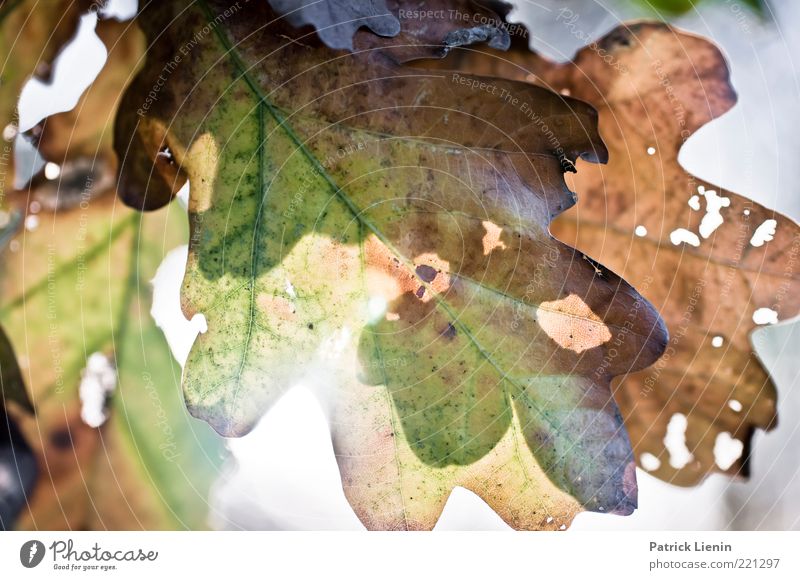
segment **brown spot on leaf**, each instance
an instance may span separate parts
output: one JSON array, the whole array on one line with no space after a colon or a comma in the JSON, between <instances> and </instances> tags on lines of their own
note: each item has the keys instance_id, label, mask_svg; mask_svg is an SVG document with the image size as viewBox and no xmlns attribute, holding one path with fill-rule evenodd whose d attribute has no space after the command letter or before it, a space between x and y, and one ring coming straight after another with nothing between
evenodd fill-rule
<instances>
[{"instance_id":1,"label":"brown spot on leaf","mask_svg":"<svg viewBox=\"0 0 800 580\"><path fill-rule=\"evenodd\" d=\"M437 270L434 268L426 264L418 265L415 270L417 275L424 281L428 283L432 282L435 278L437 274Z\"/></svg>"},{"instance_id":2,"label":"brown spot on leaf","mask_svg":"<svg viewBox=\"0 0 800 580\"><path fill-rule=\"evenodd\" d=\"M296 309L294 304L289 300L281 296L270 295L262 293L258 295L257 300L258 305L272 316L287 321L294 320Z\"/></svg>"},{"instance_id":3,"label":"brown spot on leaf","mask_svg":"<svg viewBox=\"0 0 800 580\"><path fill-rule=\"evenodd\" d=\"M442 332L441 335L445 338L450 340L454 339L457 334L456 328L449 322L446 327Z\"/></svg>"}]
</instances>

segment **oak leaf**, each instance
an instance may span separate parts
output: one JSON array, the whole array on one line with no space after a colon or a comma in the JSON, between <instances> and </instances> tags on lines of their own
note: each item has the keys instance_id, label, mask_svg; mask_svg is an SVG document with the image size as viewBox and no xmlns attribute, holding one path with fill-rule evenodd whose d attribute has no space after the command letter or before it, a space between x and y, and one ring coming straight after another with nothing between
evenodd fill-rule
<instances>
[{"instance_id":1,"label":"oak leaf","mask_svg":"<svg viewBox=\"0 0 800 580\"><path fill-rule=\"evenodd\" d=\"M0 86L0 132L10 124L17 127L16 110L17 100L24 84L33 76L47 82L51 78L52 62L62 48L76 33L80 16L88 11L93 2L86 0L19 0L0 2L0 55L4 56L0 68L2 79Z\"/></svg>"},{"instance_id":2,"label":"oak leaf","mask_svg":"<svg viewBox=\"0 0 800 580\"><path fill-rule=\"evenodd\" d=\"M455 68L532 82L589 102L598 109L600 132L611 153L606 167L579 162L572 184L582 195L579 203L552 223L553 234L619 272L655 304L670 330L671 339L663 357L650 368L615 380L615 391L640 464L657 477L679 485L695 485L712 472L747 476L750 444L756 429L772 429L777 421L775 385L754 351L762 325L792 318L800 312L800 273L797 266L800 249L800 228L791 218L687 173L677 161L681 146L696 130L733 107L736 97L723 54L709 41L664 24L643 22L621 26L577 54L569 63L555 64L531 52L522 41L507 52L465 50L454 53L448 64ZM732 456L714 451L719 448L732 450Z\"/></svg>"},{"instance_id":3,"label":"oak leaf","mask_svg":"<svg viewBox=\"0 0 800 580\"><path fill-rule=\"evenodd\" d=\"M112 152L113 122L118 107L122 89L132 78L143 59L145 50L143 34L133 20L121 21L114 19L102 19L97 22L95 33L106 48L107 59L98 75L82 95L76 105L69 110L46 117L26 133L44 159L60 164L79 157L87 158L113 167L116 160Z\"/></svg>"},{"instance_id":4,"label":"oak leaf","mask_svg":"<svg viewBox=\"0 0 800 580\"><path fill-rule=\"evenodd\" d=\"M11 419L32 446L40 466L41 480L23 494L24 509L14 527L40 529L194 529L207 527L208 492L222 462L222 442L210 429L188 417L179 388L180 370L150 314L151 281L166 251L186 240L185 217L178 208L147 216L128 210L115 201L110 126L126 82L130 79L142 50L141 34L129 22L99 21L98 32L110 53L102 71L74 110L46 119L37 135L43 154L62 163L59 179L37 178L26 191L12 192L6 199L6 227L0 230L0 241L6 249L0 267L0 320L14 343L30 397L37 410L35 417L10 410ZM31 44L23 37L8 58L13 60ZM2 379L6 385L6 359L4 350ZM40 5L31 18L48 8Z\"/></svg>"},{"instance_id":5,"label":"oak leaf","mask_svg":"<svg viewBox=\"0 0 800 580\"><path fill-rule=\"evenodd\" d=\"M562 175L578 159L606 161L606 150L597 133L595 110L582 103L524 83L413 70L400 63L413 57L447 53L445 39L462 26L440 20L429 28L405 19L398 37L388 40L362 30L354 36L354 53L330 51L311 34L285 25L262 1L234 11L227 2L150 3L139 17L150 46L146 65L126 94L117 122L114 144L121 159L119 188L127 202L146 210L164 205L188 177L191 242L182 299L185 316L204 315L209 330L198 337L185 367L183 386L189 410L226 436L242 435L300 378L314 382L330 410L332 435L346 495L364 525L374 529L428 529L435 523L454 485L473 490L515 528L562 529L581 509L627 514L636 506L635 474L629 441L610 391L611 377L652 364L664 347L667 334L651 306L619 277L549 236L549 220L575 203ZM512 93L529 104L529 112L507 108L491 91ZM173 61L192 38L190 55Z\"/></svg>"},{"instance_id":6,"label":"oak leaf","mask_svg":"<svg viewBox=\"0 0 800 580\"><path fill-rule=\"evenodd\" d=\"M152 278L166 251L184 239L185 218L179 208L145 216L120 206L112 191L94 192L90 184L104 182L98 175L66 176L60 191L68 200L67 184L82 181L80 203L71 207L44 208L35 215L39 225L34 230L23 230L15 239L20 249L5 256L0 293L0 321L13 339L36 415L13 414L38 458L42 476L16 526L31 529L195 529L207 526L207 490L219 472L221 440L205 426L193 420L186 414L179 388L180 370L150 312Z\"/></svg>"}]
</instances>

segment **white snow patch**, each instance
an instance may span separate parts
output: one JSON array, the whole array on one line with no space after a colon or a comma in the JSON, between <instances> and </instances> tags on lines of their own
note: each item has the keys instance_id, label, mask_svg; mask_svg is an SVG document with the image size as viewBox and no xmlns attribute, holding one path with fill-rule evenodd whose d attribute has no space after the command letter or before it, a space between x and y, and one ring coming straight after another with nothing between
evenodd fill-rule
<instances>
[{"instance_id":1,"label":"white snow patch","mask_svg":"<svg viewBox=\"0 0 800 580\"><path fill-rule=\"evenodd\" d=\"M762 325L767 324L774 324L778 322L778 315L776 311L769 308L764 307L756 310L753 314L752 318L754 323Z\"/></svg>"},{"instance_id":2,"label":"white snow patch","mask_svg":"<svg viewBox=\"0 0 800 580\"><path fill-rule=\"evenodd\" d=\"M83 371L79 388L79 396L82 404L81 413L81 419L91 427L96 428L102 425L107 419L106 403L111 394L115 390L117 383L117 372L109 359L101 353L97 352L89 356L86 367Z\"/></svg>"},{"instance_id":3,"label":"white snow patch","mask_svg":"<svg viewBox=\"0 0 800 580\"><path fill-rule=\"evenodd\" d=\"M775 219L768 219L761 223L755 231L750 241L750 244L755 247L761 247L765 243L773 240L776 232L777 222Z\"/></svg>"},{"instance_id":4,"label":"white snow patch","mask_svg":"<svg viewBox=\"0 0 800 580\"><path fill-rule=\"evenodd\" d=\"M720 469L725 470L729 469L741 456L743 452L744 446L743 442L737 439L733 438L729 432L722 432L717 435L713 451L715 459L715 462Z\"/></svg>"},{"instance_id":5,"label":"white snow patch","mask_svg":"<svg viewBox=\"0 0 800 580\"><path fill-rule=\"evenodd\" d=\"M668 424L666 434L663 441L670 455L669 463L672 468L678 469L682 468L688 464L693 458L692 454L689 450L686 444L686 432L688 424L686 416L680 413L675 413L671 418Z\"/></svg>"},{"instance_id":6,"label":"white snow patch","mask_svg":"<svg viewBox=\"0 0 800 580\"><path fill-rule=\"evenodd\" d=\"M674 246L680 245L680 243L686 243L695 247L699 247L700 243L700 240L698 236L692 232L684 228L679 228L670 233L670 240Z\"/></svg>"}]
</instances>

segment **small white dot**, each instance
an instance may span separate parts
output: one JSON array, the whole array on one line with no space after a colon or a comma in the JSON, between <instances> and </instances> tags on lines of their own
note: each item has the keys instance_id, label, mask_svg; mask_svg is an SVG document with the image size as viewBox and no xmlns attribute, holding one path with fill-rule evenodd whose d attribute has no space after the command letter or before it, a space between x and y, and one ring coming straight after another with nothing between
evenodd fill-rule
<instances>
[{"instance_id":1,"label":"small white dot","mask_svg":"<svg viewBox=\"0 0 800 580\"><path fill-rule=\"evenodd\" d=\"M750 211L749 209L745 209L743 212L744 215L750 215Z\"/></svg>"},{"instance_id":2,"label":"small white dot","mask_svg":"<svg viewBox=\"0 0 800 580\"><path fill-rule=\"evenodd\" d=\"M34 215L28 215L26 218L24 223L25 227L28 231L32 231L36 229L39 224L39 220L38 216Z\"/></svg>"},{"instance_id":3,"label":"small white dot","mask_svg":"<svg viewBox=\"0 0 800 580\"><path fill-rule=\"evenodd\" d=\"M728 404L729 408L738 413L742 411L743 407L741 403L737 400L728 400Z\"/></svg>"},{"instance_id":4,"label":"small white dot","mask_svg":"<svg viewBox=\"0 0 800 580\"><path fill-rule=\"evenodd\" d=\"M714 337L713 337L711 342L712 346L716 348L720 348L723 344L724 340L722 336L716 336Z\"/></svg>"},{"instance_id":5,"label":"small white dot","mask_svg":"<svg viewBox=\"0 0 800 580\"><path fill-rule=\"evenodd\" d=\"M41 210L41 206L40 202L34 200L30 203L29 208L30 212L35 214L40 212L39 211Z\"/></svg>"},{"instance_id":6,"label":"small white dot","mask_svg":"<svg viewBox=\"0 0 800 580\"><path fill-rule=\"evenodd\" d=\"M4 140L9 142L13 140L16 136L18 132L17 127L12 123L7 125L6 125L2 132L2 136Z\"/></svg>"},{"instance_id":7,"label":"small white dot","mask_svg":"<svg viewBox=\"0 0 800 580\"><path fill-rule=\"evenodd\" d=\"M49 162L45 164L44 173L45 177L49 180L53 180L59 177L61 170L60 166L57 163Z\"/></svg>"},{"instance_id":8,"label":"small white dot","mask_svg":"<svg viewBox=\"0 0 800 580\"><path fill-rule=\"evenodd\" d=\"M640 237L642 237L646 236L648 232L646 227L642 225L638 225L635 229L635 234Z\"/></svg>"},{"instance_id":9,"label":"small white dot","mask_svg":"<svg viewBox=\"0 0 800 580\"><path fill-rule=\"evenodd\" d=\"M651 146L647 148L647 154L651 156L655 154L656 153L656 149L653 147Z\"/></svg>"}]
</instances>

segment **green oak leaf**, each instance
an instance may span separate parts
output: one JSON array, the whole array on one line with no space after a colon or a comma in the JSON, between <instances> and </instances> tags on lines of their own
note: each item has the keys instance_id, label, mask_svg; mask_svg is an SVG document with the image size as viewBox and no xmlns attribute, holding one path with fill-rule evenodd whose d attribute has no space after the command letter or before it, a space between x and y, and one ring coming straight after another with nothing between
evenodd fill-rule
<instances>
[{"instance_id":1,"label":"green oak leaf","mask_svg":"<svg viewBox=\"0 0 800 580\"><path fill-rule=\"evenodd\" d=\"M222 460L222 441L207 426L187 416L179 385L181 371L150 314L152 279L166 251L186 239L185 216L179 207L145 216L121 206L111 191L99 191L93 186L108 182L93 172L64 165L58 206L41 205L34 224L14 237L15 251L5 253L0 289L0 321L13 341L36 415L14 417L39 459L41 476L17 525L25 529L196 529L208 526L208 493ZM105 405L81 401L92 392L90 381L110 381ZM50 193L41 199L54 200Z\"/></svg>"},{"instance_id":2,"label":"green oak leaf","mask_svg":"<svg viewBox=\"0 0 800 580\"><path fill-rule=\"evenodd\" d=\"M419 20L404 20L398 37L386 40L363 30L354 35L354 53L331 51L306 31L297 31L270 12L268 3L197 2L150 3L139 17L150 46L147 63L124 97L114 137L121 160L119 189L127 203L146 209L158 208L188 177L191 242L182 296L185 316L204 315L208 330L198 337L185 367L183 386L189 410L226 436L242 436L298 380L314 383L330 411L332 437L346 495L360 519L371 529L428 529L433 527L454 485L475 491L514 528L563 529L581 509L628 515L636 505L635 471L630 443L609 387L612 377L652 364L664 347L666 332L654 309L620 278L550 236L548 222L575 202L562 177L578 158L605 162L607 152L597 133L595 110L585 104L524 83L406 68L400 61L443 52L443 41L462 24L442 21L422 29Z\"/></svg>"}]
</instances>

